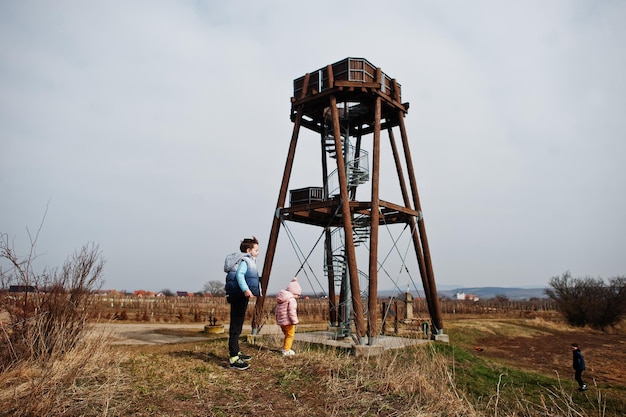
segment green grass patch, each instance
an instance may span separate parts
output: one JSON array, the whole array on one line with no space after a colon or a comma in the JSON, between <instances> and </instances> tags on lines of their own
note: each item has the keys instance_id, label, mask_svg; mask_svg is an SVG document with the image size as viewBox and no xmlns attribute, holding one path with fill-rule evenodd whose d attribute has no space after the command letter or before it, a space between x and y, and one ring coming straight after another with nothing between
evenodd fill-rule
<instances>
[{"instance_id":1,"label":"green grass patch","mask_svg":"<svg viewBox=\"0 0 626 417\"><path fill-rule=\"evenodd\" d=\"M481 409L496 413L513 414L523 409L534 410L527 415L538 415L539 410L548 415L580 415L621 416L626 408L626 400L623 394L626 390L626 386L594 387L593 394L591 390L583 393L577 391L568 374L565 382L556 374L552 376L512 366L507 361L482 356L476 352L480 340L487 338L528 337L547 337L564 329L558 327L544 326L545 323L515 320L480 321L469 320L456 322L447 329L451 344L433 344L433 352L448 357L456 386L461 390Z\"/></svg>"}]
</instances>

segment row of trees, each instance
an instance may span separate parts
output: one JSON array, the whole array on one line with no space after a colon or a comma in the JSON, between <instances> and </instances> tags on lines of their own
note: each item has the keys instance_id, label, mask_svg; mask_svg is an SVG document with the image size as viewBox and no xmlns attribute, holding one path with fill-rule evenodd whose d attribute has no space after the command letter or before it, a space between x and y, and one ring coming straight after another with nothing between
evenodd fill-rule
<instances>
[{"instance_id":1,"label":"row of trees","mask_svg":"<svg viewBox=\"0 0 626 417\"><path fill-rule=\"evenodd\" d=\"M4 307L11 317L11 331L4 333L10 335L7 341L11 347L8 351L0 352L0 356L15 351L18 346L25 345L24 340L30 332L37 330L40 334L36 337L46 339L46 349L50 349L50 342L59 337L55 333L57 329L54 325L57 320L65 323L64 331L71 330L72 335L64 334L66 340L74 340L82 333L84 325L84 313L88 306L88 294L102 284L101 277L104 264L97 246L87 245L70 257L60 270L45 271L39 275L32 270L32 262L34 258L34 242L30 254L22 258L18 257L12 249L7 235L3 233L0 237L0 259L8 263L9 269L3 269L0 261L0 283L3 288L11 284L48 288L47 296L43 297L33 294L23 302L20 309ZM576 326L589 326L600 329L605 329L618 323L626 317L626 276L611 277L607 282L600 278L583 277L573 278L568 271L559 276L551 277L546 294L556 305L557 310L561 312L570 324ZM216 296L224 296L224 282L214 279L204 284L204 292ZM44 328L37 329L29 328L33 322L33 314L51 321L47 323L37 323ZM505 297L501 295L495 299ZM65 296L68 292L70 297Z\"/></svg>"},{"instance_id":2,"label":"row of trees","mask_svg":"<svg viewBox=\"0 0 626 417\"><path fill-rule=\"evenodd\" d=\"M609 278L607 283L602 278L580 277L574 279L569 271L560 276L552 277L549 282L550 288L546 290L546 294L555 304L557 309L571 325L583 327L589 326L603 330L617 324L626 318L626 277L622 276ZM224 285L222 281L208 281L203 288L205 292L214 295L224 295ZM497 304L505 304L509 301L507 297L501 294L490 300Z\"/></svg>"}]
</instances>

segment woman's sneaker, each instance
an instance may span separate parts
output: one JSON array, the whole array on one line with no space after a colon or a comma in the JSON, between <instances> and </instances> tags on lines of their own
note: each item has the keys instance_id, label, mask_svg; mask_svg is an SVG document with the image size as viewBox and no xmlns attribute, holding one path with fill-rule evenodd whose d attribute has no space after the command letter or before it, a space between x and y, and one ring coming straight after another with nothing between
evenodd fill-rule
<instances>
[{"instance_id":1,"label":"woman's sneaker","mask_svg":"<svg viewBox=\"0 0 626 417\"><path fill-rule=\"evenodd\" d=\"M240 351L237 356L243 361L245 362L249 362L252 360L252 356L245 354L244 353Z\"/></svg>"},{"instance_id":2,"label":"woman's sneaker","mask_svg":"<svg viewBox=\"0 0 626 417\"><path fill-rule=\"evenodd\" d=\"M290 349L291 350L283 350L281 351L283 356L291 356L295 355L295 353L294 351Z\"/></svg>"},{"instance_id":3,"label":"woman's sneaker","mask_svg":"<svg viewBox=\"0 0 626 417\"><path fill-rule=\"evenodd\" d=\"M242 360L239 356L234 356L236 357L231 357L229 361L230 363L230 368L236 369L239 370L244 370L248 369L250 365Z\"/></svg>"}]
</instances>

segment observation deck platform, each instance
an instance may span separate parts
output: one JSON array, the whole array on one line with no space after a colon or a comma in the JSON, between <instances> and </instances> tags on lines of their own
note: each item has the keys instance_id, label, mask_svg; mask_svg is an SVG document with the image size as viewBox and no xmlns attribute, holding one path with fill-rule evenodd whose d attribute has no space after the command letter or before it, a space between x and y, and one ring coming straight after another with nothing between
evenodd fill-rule
<instances>
[{"instance_id":1,"label":"observation deck platform","mask_svg":"<svg viewBox=\"0 0 626 417\"><path fill-rule=\"evenodd\" d=\"M381 123L382 130L398 125L399 109L403 115L408 112L409 104L401 102L401 86L395 80L364 58L354 58L350 57L310 72L294 80L294 94L291 100L292 104L291 121L295 120L298 110L302 108L302 126L317 132L322 132L325 119L328 113L328 97L333 94L339 103L343 103L344 115L350 111L352 115L348 120L351 132L363 135L373 132L374 110L374 100L378 97L382 98L381 118L385 121Z\"/></svg>"},{"instance_id":2,"label":"observation deck platform","mask_svg":"<svg viewBox=\"0 0 626 417\"><path fill-rule=\"evenodd\" d=\"M280 209L281 218L285 220L317 226L322 227L339 227L343 226L341 207L341 201L339 196L328 200L305 202L300 202L289 207ZM420 218L420 212L392 203L383 200L379 200L380 215L379 218L379 225L403 223L408 223L411 217L418 219ZM372 203L369 201L349 201L350 212L355 215L360 215L371 218L371 213Z\"/></svg>"}]
</instances>

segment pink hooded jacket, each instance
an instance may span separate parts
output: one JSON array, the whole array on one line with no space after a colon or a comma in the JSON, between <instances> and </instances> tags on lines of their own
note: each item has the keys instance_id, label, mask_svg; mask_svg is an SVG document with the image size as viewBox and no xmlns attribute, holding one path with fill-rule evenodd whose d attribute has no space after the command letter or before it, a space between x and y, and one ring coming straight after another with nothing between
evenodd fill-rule
<instances>
[{"instance_id":1,"label":"pink hooded jacket","mask_svg":"<svg viewBox=\"0 0 626 417\"><path fill-rule=\"evenodd\" d=\"M281 326L298 324L299 320L297 314L297 301L292 293L286 290L281 290L277 296L277 303L275 313L277 324Z\"/></svg>"}]
</instances>

